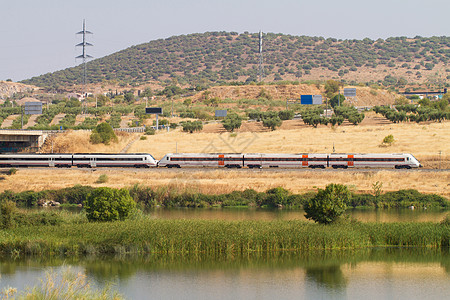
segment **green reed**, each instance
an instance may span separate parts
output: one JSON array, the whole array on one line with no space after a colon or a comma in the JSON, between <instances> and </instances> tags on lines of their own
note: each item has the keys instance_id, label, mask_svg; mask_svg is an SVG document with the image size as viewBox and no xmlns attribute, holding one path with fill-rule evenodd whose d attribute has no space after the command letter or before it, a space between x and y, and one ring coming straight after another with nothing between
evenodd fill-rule
<instances>
[{"instance_id":1,"label":"green reed","mask_svg":"<svg viewBox=\"0 0 450 300\"><path fill-rule=\"evenodd\" d=\"M440 248L449 247L450 226L436 223L365 223L321 225L296 220L270 221L230 221L208 220L153 220L145 219L103 223L67 224L56 226L30 226L0 231L0 252L11 255L34 254L65 255L146 253L204 253L214 255L231 255L251 253L267 253L277 251L293 251L300 252L317 249L331 250L342 249L352 249L376 247L433 247Z\"/></svg>"}]
</instances>

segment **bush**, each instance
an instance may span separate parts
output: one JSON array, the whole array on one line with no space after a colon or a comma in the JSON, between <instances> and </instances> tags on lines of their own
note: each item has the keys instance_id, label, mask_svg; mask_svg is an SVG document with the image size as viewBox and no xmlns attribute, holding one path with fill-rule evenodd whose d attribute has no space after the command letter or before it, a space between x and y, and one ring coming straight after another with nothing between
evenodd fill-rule
<instances>
[{"instance_id":1,"label":"bush","mask_svg":"<svg viewBox=\"0 0 450 300\"><path fill-rule=\"evenodd\" d=\"M345 211L349 202L350 198L350 193L345 185L337 184L330 184L326 186L325 190L320 189L315 197L308 201L304 207L305 212L306 212L305 216L307 219L311 219L318 223L323 224L329 224L335 222Z\"/></svg>"},{"instance_id":2,"label":"bush","mask_svg":"<svg viewBox=\"0 0 450 300\"><path fill-rule=\"evenodd\" d=\"M117 137L114 132L113 128L108 123L104 122L96 126L96 127L92 132L91 136L90 137L90 142L94 144L102 143L108 146L111 141L117 141Z\"/></svg>"},{"instance_id":3,"label":"bush","mask_svg":"<svg viewBox=\"0 0 450 300\"><path fill-rule=\"evenodd\" d=\"M89 221L106 221L123 220L127 218L132 210L135 208L136 204L126 189L114 189L106 187L102 187L94 190L89 195L84 203L84 208L86 211L87 217Z\"/></svg>"},{"instance_id":4,"label":"bush","mask_svg":"<svg viewBox=\"0 0 450 300\"><path fill-rule=\"evenodd\" d=\"M395 141L393 135L391 134L389 135L384 138L382 143L385 145L391 146L394 142Z\"/></svg>"},{"instance_id":5,"label":"bush","mask_svg":"<svg viewBox=\"0 0 450 300\"><path fill-rule=\"evenodd\" d=\"M153 127L147 126L145 129L145 135L155 135L156 133L155 129L151 128Z\"/></svg>"},{"instance_id":6,"label":"bush","mask_svg":"<svg viewBox=\"0 0 450 300\"><path fill-rule=\"evenodd\" d=\"M12 175L16 174L17 170L16 168L11 168L7 171L7 175Z\"/></svg>"},{"instance_id":7,"label":"bush","mask_svg":"<svg viewBox=\"0 0 450 300\"><path fill-rule=\"evenodd\" d=\"M101 174L97 180L96 183L106 183L108 180L108 176L105 174Z\"/></svg>"},{"instance_id":8,"label":"bush","mask_svg":"<svg viewBox=\"0 0 450 300\"><path fill-rule=\"evenodd\" d=\"M270 189L266 191L267 196L265 199L265 204L271 207L277 207L286 206L289 195L289 191L281 187L277 187L277 188Z\"/></svg>"},{"instance_id":9,"label":"bush","mask_svg":"<svg viewBox=\"0 0 450 300\"><path fill-rule=\"evenodd\" d=\"M17 210L15 202L14 202L10 200L6 200L1 202L0 206L1 214L1 228L6 229L13 227L14 223L14 216Z\"/></svg>"}]
</instances>

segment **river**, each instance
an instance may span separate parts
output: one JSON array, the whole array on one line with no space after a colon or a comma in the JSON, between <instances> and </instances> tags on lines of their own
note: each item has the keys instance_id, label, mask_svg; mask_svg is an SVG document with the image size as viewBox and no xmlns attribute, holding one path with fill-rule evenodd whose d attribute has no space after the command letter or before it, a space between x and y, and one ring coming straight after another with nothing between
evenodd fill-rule
<instances>
[{"instance_id":1,"label":"river","mask_svg":"<svg viewBox=\"0 0 450 300\"><path fill-rule=\"evenodd\" d=\"M321 251L298 254L290 253L273 253L270 257L254 255L239 257L166 256L130 257L87 257L82 259L58 258L51 259L29 258L4 259L0 261L1 273L0 285L2 289L9 286L17 288L22 291L28 286L37 286L50 269L58 275L68 268L86 275L88 280L94 287L101 288L110 285L127 299L316 299L446 299L450 293L450 255L448 251L425 249L406 249L390 248L350 251Z\"/></svg>"}]
</instances>

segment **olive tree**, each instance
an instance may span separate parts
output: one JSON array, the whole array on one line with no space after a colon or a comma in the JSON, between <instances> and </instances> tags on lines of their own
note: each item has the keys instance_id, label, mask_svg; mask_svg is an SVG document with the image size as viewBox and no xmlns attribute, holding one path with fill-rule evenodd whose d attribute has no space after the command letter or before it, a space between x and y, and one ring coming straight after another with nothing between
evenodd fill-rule
<instances>
[{"instance_id":1,"label":"olive tree","mask_svg":"<svg viewBox=\"0 0 450 300\"><path fill-rule=\"evenodd\" d=\"M235 114L230 114L226 116L224 120L222 122L223 127L228 131L234 132L233 131L236 129L240 128L242 123L242 118L238 115L234 113Z\"/></svg>"},{"instance_id":2,"label":"olive tree","mask_svg":"<svg viewBox=\"0 0 450 300\"><path fill-rule=\"evenodd\" d=\"M124 189L116 189L105 187L101 187L92 191L84 202L84 209L86 210L86 214L89 221L99 221L106 222L104 221L124 220L130 215L131 211L135 208L136 204L130 195L128 190Z\"/></svg>"},{"instance_id":3,"label":"olive tree","mask_svg":"<svg viewBox=\"0 0 450 300\"><path fill-rule=\"evenodd\" d=\"M332 223L338 219L345 211L349 202L350 198L350 193L345 185L337 184L328 184L324 190L320 189L315 197L310 200L305 204L304 209L306 213L305 216L308 219L312 219L317 223L324 224L328 224Z\"/></svg>"}]
</instances>

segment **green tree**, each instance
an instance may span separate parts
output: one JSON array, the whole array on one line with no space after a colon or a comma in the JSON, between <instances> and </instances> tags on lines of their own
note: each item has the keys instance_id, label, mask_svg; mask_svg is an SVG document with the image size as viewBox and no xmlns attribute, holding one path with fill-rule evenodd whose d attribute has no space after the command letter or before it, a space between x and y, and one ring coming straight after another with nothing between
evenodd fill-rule
<instances>
[{"instance_id":1,"label":"green tree","mask_svg":"<svg viewBox=\"0 0 450 300\"><path fill-rule=\"evenodd\" d=\"M100 124L96 126L96 127L92 132L90 138L90 142L94 144L97 144L102 143L108 146L111 141L117 141L117 137L114 132L113 128L108 123L104 122Z\"/></svg>"},{"instance_id":2,"label":"green tree","mask_svg":"<svg viewBox=\"0 0 450 300\"><path fill-rule=\"evenodd\" d=\"M65 106L70 108L75 107L81 107L81 102L77 99L73 97L69 99L70 100L66 102Z\"/></svg>"},{"instance_id":3,"label":"green tree","mask_svg":"<svg viewBox=\"0 0 450 300\"><path fill-rule=\"evenodd\" d=\"M338 107L339 105L342 106L344 101L345 101L345 97L343 95L339 94L331 98L329 102L332 107Z\"/></svg>"},{"instance_id":4,"label":"green tree","mask_svg":"<svg viewBox=\"0 0 450 300\"><path fill-rule=\"evenodd\" d=\"M282 120L278 117L273 117L271 118L264 118L263 121L263 126L266 127L270 128L271 130L275 130L276 128L281 126L282 122Z\"/></svg>"},{"instance_id":5,"label":"green tree","mask_svg":"<svg viewBox=\"0 0 450 300\"><path fill-rule=\"evenodd\" d=\"M295 114L294 111L290 110L283 110L278 112L278 115L281 120L291 120L293 119Z\"/></svg>"},{"instance_id":6,"label":"green tree","mask_svg":"<svg viewBox=\"0 0 450 300\"><path fill-rule=\"evenodd\" d=\"M100 107L107 105L111 100L106 96L102 94L100 94L96 96L97 102L97 106Z\"/></svg>"},{"instance_id":7,"label":"green tree","mask_svg":"<svg viewBox=\"0 0 450 300\"><path fill-rule=\"evenodd\" d=\"M100 187L91 192L83 203L86 214L89 221L99 221L103 222L107 221L122 220L126 219L134 208L135 208L136 204L130 195L128 190L124 189L116 189L105 187Z\"/></svg>"},{"instance_id":8,"label":"green tree","mask_svg":"<svg viewBox=\"0 0 450 300\"><path fill-rule=\"evenodd\" d=\"M135 97L133 93L126 93L124 96L124 98L125 102L129 103L133 103L135 101Z\"/></svg>"},{"instance_id":9,"label":"green tree","mask_svg":"<svg viewBox=\"0 0 450 300\"><path fill-rule=\"evenodd\" d=\"M147 87L141 94L140 96L142 97L146 97L149 98L153 96L153 93L150 87Z\"/></svg>"},{"instance_id":10,"label":"green tree","mask_svg":"<svg viewBox=\"0 0 450 300\"><path fill-rule=\"evenodd\" d=\"M242 118L238 115L236 113L232 113L232 114L227 115L223 121L222 122L223 127L228 131L229 131L233 132L236 129L240 128L242 123Z\"/></svg>"},{"instance_id":11,"label":"green tree","mask_svg":"<svg viewBox=\"0 0 450 300\"><path fill-rule=\"evenodd\" d=\"M181 123L183 130L183 131L187 132L192 133L195 131L200 131L203 129L203 125L201 121L196 121L190 122L192 121L187 121Z\"/></svg>"},{"instance_id":12,"label":"green tree","mask_svg":"<svg viewBox=\"0 0 450 300\"><path fill-rule=\"evenodd\" d=\"M289 195L289 191L281 187L275 187L277 188L273 188L266 191L267 196L265 199L264 203L269 206L271 207L275 207L286 206Z\"/></svg>"},{"instance_id":13,"label":"green tree","mask_svg":"<svg viewBox=\"0 0 450 300\"><path fill-rule=\"evenodd\" d=\"M328 184L324 190L320 189L315 197L310 200L305 204L304 209L306 213L305 216L307 219L311 219L320 224L329 224L335 222L345 211L347 207L347 203L349 203L351 194L345 185L337 184Z\"/></svg>"},{"instance_id":14,"label":"green tree","mask_svg":"<svg viewBox=\"0 0 450 300\"><path fill-rule=\"evenodd\" d=\"M333 80L327 80L325 84L325 91L327 98L331 98L333 95L334 94L338 92L341 85L341 83L337 81Z\"/></svg>"},{"instance_id":15,"label":"green tree","mask_svg":"<svg viewBox=\"0 0 450 300\"><path fill-rule=\"evenodd\" d=\"M189 98L188 98L184 100L183 103L183 104L189 108L191 106L192 102L193 101Z\"/></svg>"}]
</instances>

